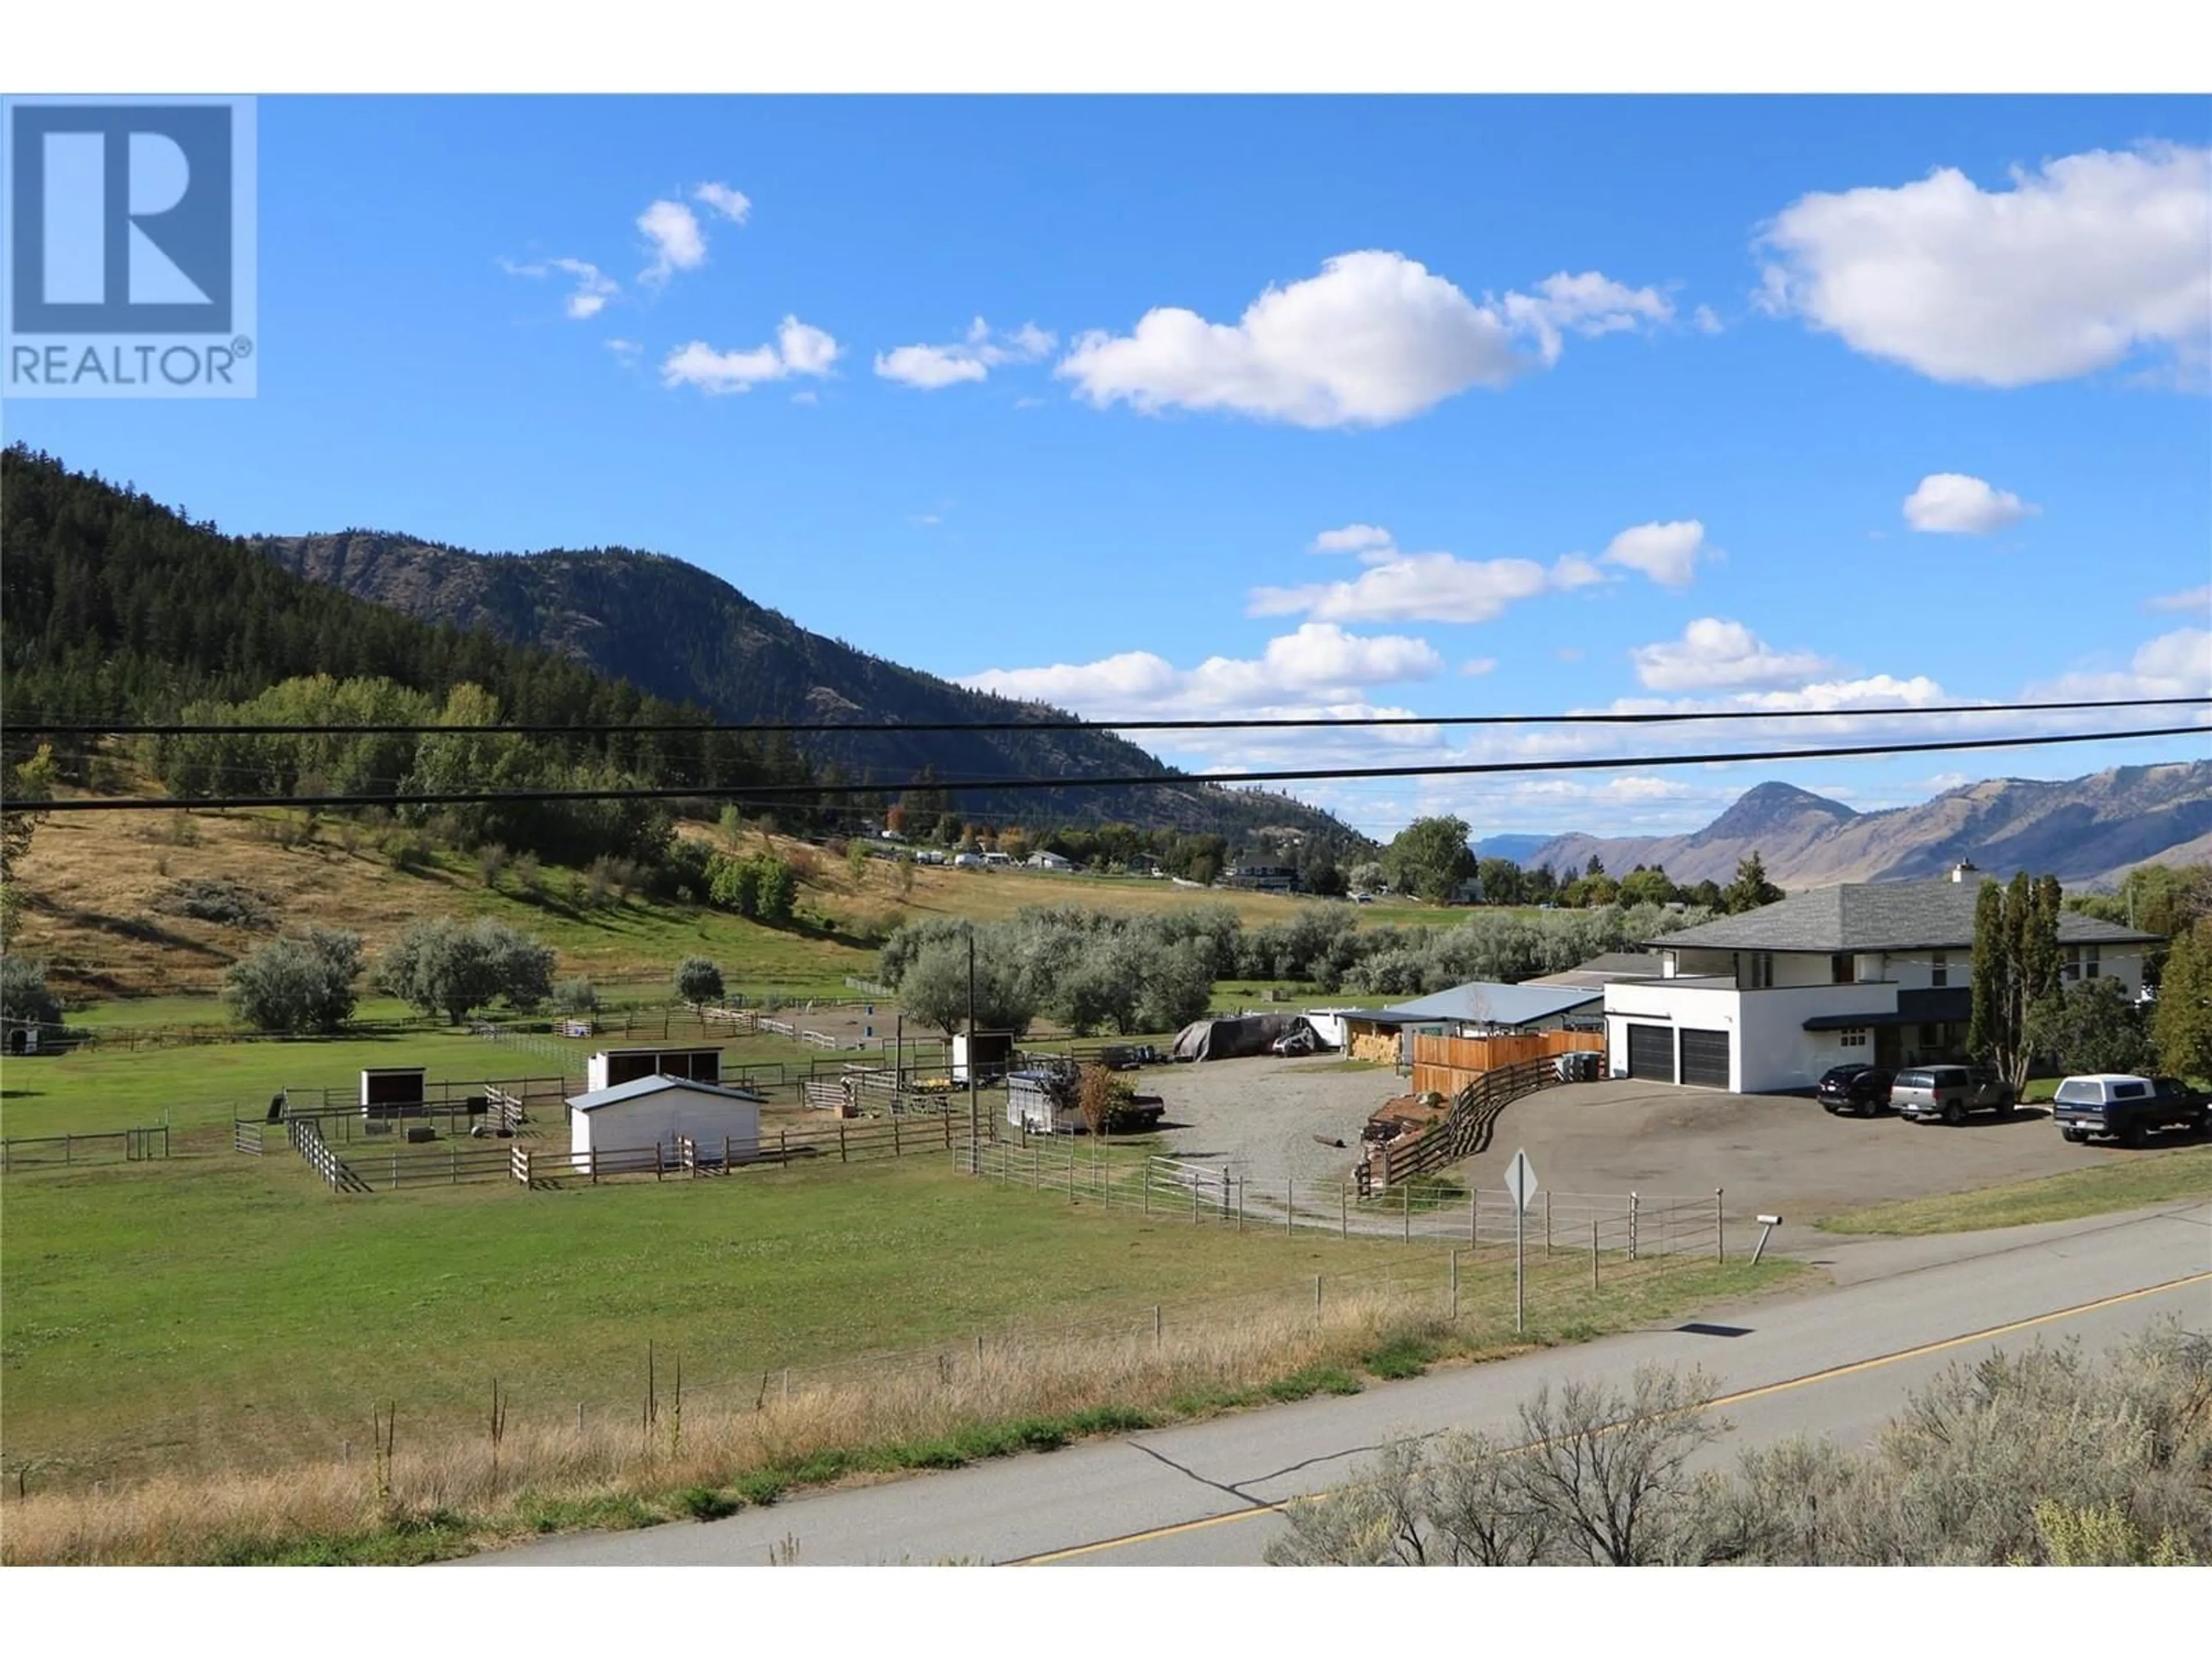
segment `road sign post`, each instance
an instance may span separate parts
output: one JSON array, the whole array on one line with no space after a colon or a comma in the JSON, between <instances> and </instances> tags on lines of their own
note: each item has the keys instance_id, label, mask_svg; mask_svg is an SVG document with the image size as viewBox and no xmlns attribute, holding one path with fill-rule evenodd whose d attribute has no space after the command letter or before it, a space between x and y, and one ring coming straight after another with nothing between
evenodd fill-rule
<instances>
[{"instance_id":1,"label":"road sign post","mask_svg":"<svg viewBox=\"0 0 2212 1659\"><path fill-rule=\"evenodd\" d=\"M1516 1205L1516 1334L1525 1333L1525 1220L1528 1206L1539 1190L1536 1176L1525 1150L1517 1151L1505 1174L1506 1187Z\"/></svg>"}]
</instances>

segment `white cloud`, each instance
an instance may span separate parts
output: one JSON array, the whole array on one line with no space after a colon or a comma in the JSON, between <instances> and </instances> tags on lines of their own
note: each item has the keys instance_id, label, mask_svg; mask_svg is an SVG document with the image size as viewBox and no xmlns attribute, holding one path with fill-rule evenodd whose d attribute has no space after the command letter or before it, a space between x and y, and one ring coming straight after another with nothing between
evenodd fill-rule
<instances>
[{"instance_id":1,"label":"white cloud","mask_svg":"<svg viewBox=\"0 0 2212 1659\"><path fill-rule=\"evenodd\" d=\"M1431 678L1443 670L1443 659L1427 641L1405 635L1354 635L1327 623L1307 623L1293 633L1272 639L1256 660L1211 657L1192 670L1179 670L1153 652L1127 652L1086 664L992 670L964 678L960 684L1018 700L1048 702L1100 719L1274 711L1288 699L1322 703L1332 713L1338 705L1355 702L1364 687Z\"/></svg>"},{"instance_id":2,"label":"white cloud","mask_svg":"<svg viewBox=\"0 0 2212 1659\"><path fill-rule=\"evenodd\" d=\"M1782 210L1759 240L1774 260L1764 268L1759 303L1777 314L1795 313L1863 353L1899 362L1937 380L2010 387L2079 376L2136 356L2163 368L2202 370L2212 317L2212 150L2156 141L2123 152L2090 151L2012 171L2010 189L1984 191L1955 168L1940 168L1915 184L1807 195Z\"/></svg>"},{"instance_id":3,"label":"white cloud","mask_svg":"<svg viewBox=\"0 0 2212 1659\"><path fill-rule=\"evenodd\" d=\"M710 394L744 392L758 383L779 380L795 375L826 376L842 349L833 337L826 332L787 315L779 328L776 342L749 349L720 351L696 339L672 351L660 365L663 385L672 387L690 384Z\"/></svg>"},{"instance_id":4,"label":"white cloud","mask_svg":"<svg viewBox=\"0 0 2212 1659\"><path fill-rule=\"evenodd\" d=\"M2148 602L2148 609L2166 612L2192 612L2201 614L2212 611L2212 584L2184 592L2157 597Z\"/></svg>"},{"instance_id":5,"label":"white cloud","mask_svg":"<svg viewBox=\"0 0 2212 1659\"><path fill-rule=\"evenodd\" d=\"M2212 629L2184 628L2153 639L2136 650L2124 671L2075 671L2029 690L2029 697L2050 700L2088 699L2130 699L2212 696ZM2212 720L2212 714L2163 709L2154 714L2175 715L2175 721ZM2121 711L2130 721L2142 717L2130 711Z\"/></svg>"},{"instance_id":6,"label":"white cloud","mask_svg":"<svg viewBox=\"0 0 2212 1659\"><path fill-rule=\"evenodd\" d=\"M1319 533L1309 546L1308 552L1321 554L1388 552L1395 548L1391 532L1382 527L1362 523L1355 523Z\"/></svg>"},{"instance_id":7,"label":"white cloud","mask_svg":"<svg viewBox=\"0 0 2212 1659\"><path fill-rule=\"evenodd\" d=\"M1671 587L1684 587L1692 582L1698 557L1704 546L1705 530L1700 520L1642 524L1624 531L1613 538L1601 561L1638 570L1656 583Z\"/></svg>"},{"instance_id":8,"label":"white cloud","mask_svg":"<svg viewBox=\"0 0 2212 1659\"><path fill-rule=\"evenodd\" d=\"M741 225L746 222L752 204L744 193L721 183L710 181L696 186L692 192L692 198L706 205L720 217Z\"/></svg>"},{"instance_id":9,"label":"white cloud","mask_svg":"<svg viewBox=\"0 0 2212 1659\"><path fill-rule=\"evenodd\" d=\"M1925 476L1903 504L1903 515L1914 530L1925 532L1985 534L2008 526L2041 510L2014 494L1996 488L1978 477L1954 472Z\"/></svg>"},{"instance_id":10,"label":"white cloud","mask_svg":"<svg viewBox=\"0 0 2212 1659\"><path fill-rule=\"evenodd\" d=\"M618 337L611 337L604 342L605 346L626 367L634 367L640 360L642 351L641 343L634 340Z\"/></svg>"},{"instance_id":11,"label":"white cloud","mask_svg":"<svg viewBox=\"0 0 2212 1659\"><path fill-rule=\"evenodd\" d=\"M1174 408L1224 410L1312 428L1386 425L1412 417L1473 386L1502 387L1522 372L1556 358L1560 330L1605 333L1664 314L1666 303L1650 289L1629 289L1595 272L1547 278L1537 293L1477 303L1452 283L1401 253L1370 249L1329 258L1318 275L1264 291L1233 325L1212 323L1187 307L1166 307L1148 311L1127 336L1094 331L1079 337L1054 372L1099 408L1123 400L1146 414Z\"/></svg>"},{"instance_id":12,"label":"white cloud","mask_svg":"<svg viewBox=\"0 0 2212 1659\"><path fill-rule=\"evenodd\" d=\"M1561 352L1561 330L1570 330L1587 337L1632 330L1643 325L1671 321L1674 313L1670 303L1651 288L1632 289L1593 270L1574 276L1560 271L1540 283L1535 295L1508 292L1501 303L1506 318L1535 337L1541 357L1547 365L1556 362Z\"/></svg>"},{"instance_id":13,"label":"white cloud","mask_svg":"<svg viewBox=\"0 0 2212 1659\"><path fill-rule=\"evenodd\" d=\"M587 261L565 257L525 264L501 259L501 267L510 275L539 279L557 274L574 278L574 286L563 302L564 315L574 320L586 320L599 313L610 299L620 292L619 284Z\"/></svg>"},{"instance_id":14,"label":"white cloud","mask_svg":"<svg viewBox=\"0 0 2212 1659\"><path fill-rule=\"evenodd\" d=\"M1587 560L1571 554L1551 567L1522 557L1468 562L1445 552L1395 556L1371 566L1353 580L1253 589L1247 611L1255 617L1304 612L1324 622L1425 621L1468 623L1492 621L1513 603L1551 592L1582 586L1596 577Z\"/></svg>"},{"instance_id":15,"label":"white cloud","mask_svg":"<svg viewBox=\"0 0 2212 1659\"><path fill-rule=\"evenodd\" d=\"M1639 680L1648 690L1679 691L1776 684L1821 672L1829 664L1813 652L1782 652L1773 649L1740 623L1707 617L1689 623L1680 640L1637 647L1632 652Z\"/></svg>"},{"instance_id":16,"label":"white cloud","mask_svg":"<svg viewBox=\"0 0 2212 1659\"><path fill-rule=\"evenodd\" d=\"M1723 331L1724 325L1722 318L1708 305L1699 304L1692 313L1692 324L1701 332L1710 335L1717 334Z\"/></svg>"},{"instance_id":17,"label":"white cloud","mask_svg":"<svg viewBox=\"0 0 2212 1659\"><path fill-rule=\"evenodd\" d=\"M1498 659L1492 657L1470 659L1464 663L1459 672L1462 676L1470 677L1486 676L1494 672L1498 665Z\"/></svg>"},{"instance_id":18,"label":"white cloud","mask_svg":"<svg viewBox=\"0 0 2212 1659\"><path fill-rule=\"evenodd\" d=\"M683 203L661 198L650 204L635 222L653 256L652 264L640 274L640 281L653 287L665 283L675 272L696 269L704 264L708 254L705 236L696 215Z\"/></svg>"},{"instance_id":19,"label":"white cloud","mask_svg":"<svg viewBox=\"0 0 2212 1659\"><path fill-rule=\"evenodd\" d=\"M908 344L876 356L873 367L878 376L925 390L934 390L964 382L979 382L987 379L991 368L1004 364L1036 362L1052 351L1057 337L1028 321L1010 334L994 336L983 318L975 319L963 341L953 344Z\"/></svg>"}]
</instances>

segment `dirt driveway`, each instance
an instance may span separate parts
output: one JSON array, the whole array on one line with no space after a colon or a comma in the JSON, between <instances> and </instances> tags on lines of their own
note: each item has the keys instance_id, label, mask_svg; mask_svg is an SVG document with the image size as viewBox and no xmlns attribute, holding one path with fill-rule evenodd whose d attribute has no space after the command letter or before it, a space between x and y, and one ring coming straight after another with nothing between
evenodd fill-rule
<instances>
[{"instance_id":1,"label":"dirt driveway","mask_svg":"<svg viewBox=\"0 0 2212 1659\"><path fill-rule=\"evenodd\" d=\"M1526 1149L1543 1185L1557 1193L1704 1195L1723 1187L1732 1217L1777 1211L1795 1220L1892 1200L1984 1187L2101 1164L2131 1154L2108 1146L2065 1144L2040 1107L2002 1120L1978 1115L1958 1127L1917 1124L1889 1115L1869 1120L1832 1116L1809 1098L1742 1096L1622 1079L1545 1090L1506 1107L1489 1149L1453 1171L1482 1189L1502 1188L1504 1170L1517 1150ZM1344 1178L1355 1153L1316 1145L1316 1133L1342 1139L1353 1149L1366 1115L1405 1086L1391 1072L1328 1072L1325 1060L1247 1060L1204 1063L1149 1073L1177 1127L1165 1137L1178 1156L1230 1160L1255 1183Z\"/></svg>"}]
</instances>

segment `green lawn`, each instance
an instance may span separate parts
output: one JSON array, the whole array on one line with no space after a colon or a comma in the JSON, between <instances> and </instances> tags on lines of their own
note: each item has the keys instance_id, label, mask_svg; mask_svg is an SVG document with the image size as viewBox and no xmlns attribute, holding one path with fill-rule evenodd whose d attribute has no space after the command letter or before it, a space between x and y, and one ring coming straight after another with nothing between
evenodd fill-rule
<instances>
[{"instance_id":1,"label":"green lawn","mask_svg":"<svg viewBox=\"0 0 2212 1659\"><path fill-rule=\"evenodd\" d=\"M1925 1235L2027 1224L2123 1211L2171 1200L2212 1198L2212 1147L2200 1146L2166 1151L2115 1154L2111 1161L2094 1167L2020 1183L1971 1192L1929 1196L1831 1216L1817 1224L1829 1232Z\"/></svg>"},{"instance_id":2,"label":"green lawn","mask_svg":"<svg viewBox=\"0 0 2212 1659\"><path fill-rule=\"evenodd\" d=\"M868 1168L751 1171L727 1179L529 1193L503 1184L335 1198L289 1153L252 1158L222 1152L159 1163L9 1176L3 1254L8 1461L62 1470L131 1472L167 1463L253 1465L327 1450L340 1437L360 1437L370 1400L397 1398L416 1419L473 1410L494 1376L514 1389L519 1412L629 1411L649 1340L666 1363L681 1354L689 1389L750 1398L763 1372L1006 1328L1139 1315L1153 1303L1301 1289L1313 1273L1352 1273L1402 1259L1403 1245L1194 1226L1180 1215L1145 1218L1013 1188L977 1188L932 1158Z\"/></svg>"}]
</instances>

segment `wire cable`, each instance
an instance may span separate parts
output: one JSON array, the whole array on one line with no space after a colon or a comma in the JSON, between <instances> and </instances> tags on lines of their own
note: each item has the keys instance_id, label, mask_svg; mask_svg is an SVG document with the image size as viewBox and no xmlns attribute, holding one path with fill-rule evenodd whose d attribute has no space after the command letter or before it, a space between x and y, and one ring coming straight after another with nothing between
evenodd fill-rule
<instances>
[{"instance_id":1,"label":"wire cable","mask_svg":"<svg viewBox=\"0 0 2212 1659\"><path fill-rule=\"evenodd\" d=\"M1243 730L1593 725L1650 725L1709 721L1832 720L1900 716L2008 714L2208 705L2212 695L2166 697L1820 709L1606 712L1531 714L1394 715L1109 720L1073 718L986 721L908 721L587 724L334 724L310 726L264 723L40 721L13 714L6 723L10 732L54 736L340 736L394 735L623 736L791 734L860 734Z\"/></svg>"},{"instance_id":2,"label":"wire cable","mask_svg":"<svg viewBox=\"0 0 2212 1659\"><path fill-rule=\"evenodd\" d=\"M268 807L333 808L602 800L714 799L726 793L788 799L846 795L887 795L916 790L1021 791L1209 785L1222 787L1279 782L1636 769L2037 747L2072 744L2209 735L2206 726L2195 725L2154 728L1779 750L1759 750L1668 756L1626 756L1370 768L1314 768L1201 775L1138 774L1109 776L922 779L892 781L738 785L726 790L696 785L504 791L440 791L403 795L344 794L164 798L85 798L24 803L21 810L59 812Z\"/></svg>"}]
</instances>

